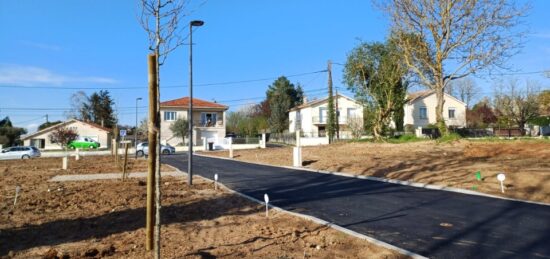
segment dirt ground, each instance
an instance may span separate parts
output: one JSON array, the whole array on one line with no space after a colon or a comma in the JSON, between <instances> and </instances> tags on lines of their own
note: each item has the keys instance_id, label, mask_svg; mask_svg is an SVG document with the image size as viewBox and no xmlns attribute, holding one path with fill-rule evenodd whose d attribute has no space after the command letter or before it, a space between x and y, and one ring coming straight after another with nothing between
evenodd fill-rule
<instances>
[{"instance_id":1,"label":"dirt ground","mask_svg":"<svg viewBox=\"0 0 550 259\"><path fill-rule=\"evenodd\" d=\"M152 254L145 251L145 208L146 192L145 179L111 180L54 183L47 181L55 175L64 174L111 173L119 171L110 157L86 157L78 162L71 162L68 172L60 170L62 158L47 158L12 161L0 161L1 196L0 213L0 258L99 258L103 257L124 258L152 258ZM214 189L212 183L197 178L193 187L186 186L186 178L164 177L162 184L163 197L162 218L162 258L404 258L400 254L318 224L272 210L268 219L263 207L230 193ZM131 172L146 171L145 160L131 161ZM15 188L21 185L21 194L14 208Z\"/></svg>"},{"instance_id":2,"label":"dirt ground","mask_svg":"<svg viewBox=\"0 0 550 259\"><path fill-rule=\"evenodd\" d=\"M550 203L550 142L513 140L505 142L485 142L461 140L453 143L439 143L432 141L428 141L400 144L378 143L342 143L325 146L305 147L302 150L304 166L309 168L410 181L462 188L490 194L514 198ZM234 150L235 159L246 161L291 166L292 162L292 147L288 147L248 150ZM506 176L505 185L505 193L501 194L500 185L496 177L499 172L504 172ZM205 154L226 157L228 153L224 151L203 153ZM474 175L479 171L484 180L478 181Z\"/></svg>"}]
</instances>

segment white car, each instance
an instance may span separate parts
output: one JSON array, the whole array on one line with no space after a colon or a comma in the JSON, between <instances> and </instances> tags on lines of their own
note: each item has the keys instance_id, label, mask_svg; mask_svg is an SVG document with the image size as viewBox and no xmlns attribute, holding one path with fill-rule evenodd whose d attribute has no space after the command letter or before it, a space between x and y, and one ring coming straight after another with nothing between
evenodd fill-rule
<instances>
[{"instance_id":1,"label":"white car","mask_svg":"<svg viewBox=\"0 0 550 259\"><path fill-rule=\"evenodd\" d=\"M142 142L144 143L139 143L136 148L137 156L142 157L140 156L148 155L148 143L146 142ZM161 153L166 155L169 154L174 154L175 152L175 148L169 145L160 145Z\"/></svg>"},{"instance_id":2,"label":"white car","mask_svg":"<svg viewBox=\"0 0 550 259\"><path fill-rule=\"evenodd\" d=\"M41 152L35 147L29 146L16 146L18 147L13 147L7 148L2 150L0 154L0 160L13 159L27 159L41 156Z\"/></svg>"}]
</instances>

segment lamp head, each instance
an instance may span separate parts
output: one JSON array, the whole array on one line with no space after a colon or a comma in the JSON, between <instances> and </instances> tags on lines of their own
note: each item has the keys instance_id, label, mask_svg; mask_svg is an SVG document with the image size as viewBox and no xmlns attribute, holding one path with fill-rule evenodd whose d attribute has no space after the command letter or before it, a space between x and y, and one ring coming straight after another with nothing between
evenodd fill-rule
<instances>
[{"instance_id":1,"label":"lamp head","mask_svg":"<svg viewBox=\"0 0 550 259\"><path fill-rule=\"evenodd\" d=\"M204 22L205 21L199 20L194 20L190 22L190 26L197 26L195 27L203 26Z\"/></svg>"}]
</instances>

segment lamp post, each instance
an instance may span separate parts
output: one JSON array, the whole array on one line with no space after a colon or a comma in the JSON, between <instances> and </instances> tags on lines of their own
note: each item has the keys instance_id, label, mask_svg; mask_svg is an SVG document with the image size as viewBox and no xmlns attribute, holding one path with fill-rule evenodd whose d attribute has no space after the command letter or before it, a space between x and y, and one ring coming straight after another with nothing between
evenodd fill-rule
<instances>
[{"instance_id":1,"label":"lamp post","mask_svg":"<svg viewBox=\"0 0 550 259\"><path fill-rule=\"evenodd\" d=\"M135 122L134 139L135 158L137 159L137 142L138 124L138 101L142 100L142 98L140 97L138 98L136 98L136 107Z\"/></svg>"},{"instance_id":2,"label":"lamp post","mask_svg":"<svg viewBox=\"0 0 550 259\"><path fill-rule=\"evenodd\" d=\"M193 175L192 170L192 164L193 142L193 110L192 112L193 106L193 79L192 74L193 76L192 61L192 45L193 47L192 37L193 27L198 27L203 26L204 22L200 20L194 20L190 22L189 27L190 32L189 33L190 45L189 43L190 48L189 57L189 108L188 112L189 128L189 134L188 141L189 145L188 152L188 184L192 186L192 179Z\"/></svg>"}]
</instances>

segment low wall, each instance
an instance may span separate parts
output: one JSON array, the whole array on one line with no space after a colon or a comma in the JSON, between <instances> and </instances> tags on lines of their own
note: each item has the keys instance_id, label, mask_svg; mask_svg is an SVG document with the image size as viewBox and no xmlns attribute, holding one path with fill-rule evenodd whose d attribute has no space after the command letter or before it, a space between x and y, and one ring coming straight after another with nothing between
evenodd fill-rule
<instances>
[{"instance_id":1,"label":"low wall","mask_svg":"<svg viewBox=\"0 0 550 259\"><path fill-rule=\"evenodd\" d=\"M309 146L324 145L328 145L329 143L329 139L326 137L310 137L306 138L301 138L300 141L301 146Z\"/></svg>"}]
</instances>

